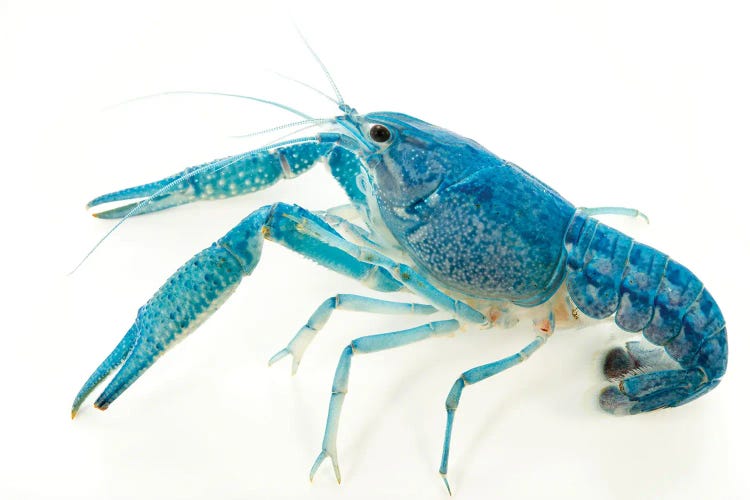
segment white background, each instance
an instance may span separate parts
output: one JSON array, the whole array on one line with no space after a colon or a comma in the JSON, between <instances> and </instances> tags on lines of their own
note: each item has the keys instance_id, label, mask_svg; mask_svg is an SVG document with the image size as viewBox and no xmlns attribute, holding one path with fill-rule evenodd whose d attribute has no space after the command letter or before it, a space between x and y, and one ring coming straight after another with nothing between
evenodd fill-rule
<instances>
[{"instance_id":1,"label":"white background","mask_svg":"<svg viewBox=\"0 0 750 500\"><path fill-rule=\"evenodd\" d=\"M319 450L334 367L342 347L353 337L413 326L421 320L338 312L309 350L296 377L289 377L288 360L268 369L265 360L285 344L323 299L337 292L370 292L272 244L265 245L263 262L224 307L192 337L163 358L103 414L87 404L74 422L68 408L80 385L127 330L138 309L175 268L260 205L280 200L319 210L345 200L323 168L250 197L192 205L128 221L72 276L66 275L112 223L87 217L84 202L104 192L161 178L187 166L250 148L260 142L229 137L284 123L291 116L238 100L208 97L163 97L102 111L106 107L136 96L170 90L228 91L276 99L319 116L332 116L335 107L311 91L274 76L275 70L329 91L325 79L293 29L296 21L330 69L348 103L363 111L400 110L471 137L547 182L575 204L635 206L651 216L652 225L607 219L687 265L706 283L723 310L730 331L730 367L721 386L683 408L614 419L597 409L601 355L625 336L608 326L558 333L531 362L466 391L457 416L449 474L456 498L739 498L748 496L747 474L742 463L748 448L748 258L750 254L747 199L748 136L748 16L743 2L499 2L480 6L464 1L418 7L406 2L375 1L277 5L216 1L203 7L163 2L4 2L0 3L0 71L4 305L0 367L3 401L0 419L0 498L447 498L437 473L444 425L444 397L460 371L511 354L531 339L529 328L462 334L355 359L338 443L344 483L337 486L328 462L310 485L306 474Z\"/></svg>"}]
</instances>

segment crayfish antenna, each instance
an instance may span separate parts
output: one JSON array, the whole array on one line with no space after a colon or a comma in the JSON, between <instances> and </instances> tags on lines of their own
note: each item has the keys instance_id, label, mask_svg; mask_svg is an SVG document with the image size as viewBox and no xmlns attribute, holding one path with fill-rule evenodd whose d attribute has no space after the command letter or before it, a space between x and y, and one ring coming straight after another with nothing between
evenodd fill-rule
<instances>
[{"instance_id":1,"label":"crayfish antenna","mask_svg":"<svg viewBox=\"0 0 750 500\"><path fill-rule=\"evenodd\" d=\"M202 95L226 97L245 99L279 108L306 119L312 119L311 116L287 105L274 101L257 97L244 95L220 92L202 91L192 91L187 90L183 91L168 91L152 94L140 96L123 101L103 109L106 110L113 109L124 105L143 100L166 96L183 95Z\"/></svg>"},{"instance_id":2,"label":"crayfish antenna","mask_svg":"<svg viewBox=\"0 0 750 500\"><path fill-rule=\"evenodd\" d=\"M345 102L342 96L329 71L318 55L307 40L303 33L302 33L299 26L295 26L298 34L309 51L314 58L325 75L335 94L337 99L337 103L340 106L345 105Z\"/></svg>"},{"instance_id":3,"label":"crayfish antenna","mask_svg":"<svg viewBox=\"0 0 750 500\"><path fill-rule=\"evenodd\" d=\"M305 82L300 80L278 72L272 72L279 77L285 79L303 86L317 93L338 106L340 103L335 99L319 89Z\"/></svg>"}]
</instances>

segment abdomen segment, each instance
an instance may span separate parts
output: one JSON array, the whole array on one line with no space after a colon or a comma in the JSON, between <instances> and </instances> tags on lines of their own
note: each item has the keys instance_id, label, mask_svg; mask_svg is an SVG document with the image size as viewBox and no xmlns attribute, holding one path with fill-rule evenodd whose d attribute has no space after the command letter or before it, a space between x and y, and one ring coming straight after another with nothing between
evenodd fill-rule
<instances>
[{"instance_id":1,"label":"abdomen segment","mask_svg":"<svg viewBox=\"0 0 750 500\"><path fill-rule=\"evenodd\" d=\"M666 359L663 363L641 366L634 359L635 370L603 393L602 405L616 413L625 406L630 413L683 404L714 387L726 370L727 360L726 328L719 307L698 278L685 267L657 250L637 242L622 233L591 218L576 214L566 234L567 268L566 282L571 301L586 315L598 319L614 315L616 324L625 331L641 332L650 343L661 347L681 369L674 370L675 364Z\"/></svg>"}]
</instances>

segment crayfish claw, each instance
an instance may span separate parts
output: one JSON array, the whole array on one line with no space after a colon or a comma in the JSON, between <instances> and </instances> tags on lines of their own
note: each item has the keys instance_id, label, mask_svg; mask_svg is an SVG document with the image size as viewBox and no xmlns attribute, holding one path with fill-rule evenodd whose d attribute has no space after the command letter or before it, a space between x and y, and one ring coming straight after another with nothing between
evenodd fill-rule
<instances>
[{"instance_id":1,"label":"crayfish claw","mask_svg":"<svg viewBox=\"0 0 750 500\"><path fill-rule=\"evenodd\" d=\"M71 418L75 418L81 406L90 393L111 373L121 365L129 356L136 342L138 334L137 326L133 325L111 353L99 366L89 378L77 394L72 406L71 413Z\"/></svg>"},{"instance_id":2,"label":"crayfish claw","mask_svg":"<svg viewBox=\"0 0 750 500\"><path fill-rule=\"evenodd\" d=\"M131 216L140 215L163 210L195 201L196 197L179 192L147 197L135 202L129 203L91 214L95 217L102 219L121 219ZM87 205L87 209L106 202L94 200Z\"/></svg>"},{"instance_id":3,"label":"crayfish claw","mask_svg":"<svg viewBox=\"0 0 750 500\"><path fill-rule=\"evenodd\" d=\"M105 219L118 219L133 215L139 215L162 210L197 200L195 190L186 173L181 173L158 181L128 188L102 195L88 202L85 208L89 209L107 204L121 203L120 205L93 214L94 217Z\"/></svg>"},{"instance_id":4,"label":"crayfish claw","mask_svg":"<svg viewBox=\"0 0 750 500\"><path fill-rule=\"evenodd\" d=\"M125 217L129 212L137 207L138 203L132 203L124 205L118 207L93 213L91 215L96 218L103 219L117 219Z\"/></svg>"}]
</instances>

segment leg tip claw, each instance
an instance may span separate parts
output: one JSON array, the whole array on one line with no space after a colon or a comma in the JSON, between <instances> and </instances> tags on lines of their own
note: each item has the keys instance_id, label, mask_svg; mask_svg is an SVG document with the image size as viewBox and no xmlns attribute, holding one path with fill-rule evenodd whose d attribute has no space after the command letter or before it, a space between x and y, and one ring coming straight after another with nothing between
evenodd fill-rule
<instances>
[{"instance_id":1,"label":"leg tip claw","mask_svg":"<svg viewBox=\"0 0 750 500\"><path fill-rule=\"evenodd\" d=\"M274 364L285 357L290 354L290 351L286 348L284 348L271 357L268 362L268 366L270 366Z\"/></svg>"},{"instance_id":2,"label":"leg tip claw","mask_svg":"<svg viewBox=\"0 0 750 500\"><path fill-rule=\"evenodd\" d=\"M335 476L339 485L341 482L341 476L337 458L337 456L326 451L327 450L322 450L316 459L310 471L309 478L310 482L312 482L315 475L325 458L330 457L334 471Z\"/></svg>"},{"instance_id":3,"label":"leg tip claw","mask_svg":"<svg viewBox=\"0 0 750 500\"><path fill-rule=\"evenodd\" d=\"M452 492L448 481L445 473L440 473L442 480L444 483L447 489L448 494L451 496L452 496Z\"/></svg>"},{"instance_id":4,"label":"leg tip claw","mask_svg":"<svg viewBox=\"0 0 750 500\"><path fill-rule=\"evenodd\" d=\"M289 348L284 348L269 359L268 364L269 367L285 357L291 355L292 357L291 374L295 375L299 366L300 360Z\"/></svg>"}]
</instances>

